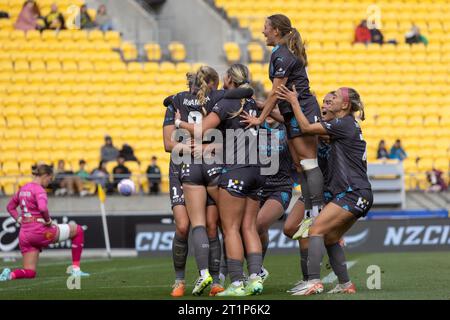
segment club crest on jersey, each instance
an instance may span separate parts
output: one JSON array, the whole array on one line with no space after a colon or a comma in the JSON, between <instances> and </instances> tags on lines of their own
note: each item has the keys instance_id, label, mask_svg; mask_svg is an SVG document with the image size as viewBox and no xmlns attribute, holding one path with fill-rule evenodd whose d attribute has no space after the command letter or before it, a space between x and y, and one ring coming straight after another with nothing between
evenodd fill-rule
<instances>
[{"instance_id":1,"label":"club crest on jersey","mask_svg":"<svg viewBox=\"0 0 450 320\"><path fill-rule=\"evenodd\" d=\"M222 167L213 167L215 168L208 169L207 172L208 176L212 177L213 176L220 174L222 170Z\"/></svg>"},{"instance_id":2,"label":"club crest on jersey","mask_svg":"<svg viewBox=\"0 0 450 320\"><path fill-rule=\"evenodd\" d=\"M356 204L356 208L362 210L362 211L366 210L369 204L369 201L363 198L364 197L359 197Z\"/></svg>"},{"instance_id":3,"label":"club crest on jersey","mask_svg":"<svg viewBox=\"0 0 450 320\"><path fill-rule=\"evenodd\" d=\"M234 179L229 179L227 188L231 188L237 190L242 191L244 183L243 181Z\"/></svg>"}]
</instances>

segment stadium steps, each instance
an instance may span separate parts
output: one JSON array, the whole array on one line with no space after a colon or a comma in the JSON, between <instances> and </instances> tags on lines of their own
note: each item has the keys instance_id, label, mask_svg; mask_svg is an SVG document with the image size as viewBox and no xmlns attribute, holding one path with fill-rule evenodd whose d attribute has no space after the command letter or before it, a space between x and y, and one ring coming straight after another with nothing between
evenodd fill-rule
<instances>
[{"instance_id":1,"label":"stadium steps","mask_svg":"<svg viewBox=\"0 0 450 320\"><path fill-rule=\"evenodd\" d=\"M144 55L144 44L151 42L157 42L158 38L159 28L155 13L149 10L145 10L133 0L108 0L106 4L109 15L113 18L113 23L116 29L121 31L123 40L135 43L140 54ZM97 0L87 0L86 2L90 8L97 8L101 4L105 4L105 1Z\"/></svg>"},{"instance_id":2,"label":"stadium steps","mask_svg":"<svg viewBox=\"0 0 450 320\"><path fill-rule=\"evenodd\" d=\"M423 208L430 210L446 208L448 209L448 202L446 203L438 194L426 193L422 191L412 191L407 193L407 204L408 208L412 207Z\"/></svg>"}]
</instances>

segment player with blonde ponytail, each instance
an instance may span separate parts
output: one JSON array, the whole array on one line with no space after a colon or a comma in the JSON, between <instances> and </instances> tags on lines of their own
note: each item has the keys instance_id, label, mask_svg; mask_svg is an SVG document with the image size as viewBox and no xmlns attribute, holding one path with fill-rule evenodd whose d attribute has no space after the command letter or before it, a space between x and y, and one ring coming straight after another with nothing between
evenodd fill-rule
<instances>
[{"instance_id":1,"label":"player with blonde ponytail","mask_svg":"<svg viewBox=\"0 0 450 320\"><path fill-rule=\"evenodd\" d=\"M304 43L298 30L293 27L289 18L281 14L270 15L266 20L263 32L268 46L273 46L269 67L269 77L273 84L272 88L265 102L261 114L258 118L243 114L244 121L251 126L261 125L277 104L283 117L287 132L289 149L299 173L302 194L305 200L305 211L307 217L300 227L301 234L306 234L313 220L319 213L324 204L323 191L323 175L318 165L317 153L318 147L318 140L316 136L304 134L301 129L293 113L293 108L291 104L278 98L275 90L281 85L285 85L290 88L295 85L298 95L298 100L309 122L314 123L320 119L320 108L315 96L311 93L307 71L308 61Z\"/></svg>"}]
</instances>

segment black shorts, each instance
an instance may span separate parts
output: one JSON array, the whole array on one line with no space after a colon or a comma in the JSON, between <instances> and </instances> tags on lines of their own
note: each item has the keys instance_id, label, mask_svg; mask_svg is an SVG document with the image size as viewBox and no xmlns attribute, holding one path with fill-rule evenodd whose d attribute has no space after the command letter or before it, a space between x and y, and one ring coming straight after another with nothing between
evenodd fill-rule
<instances>
[{"instance_id":1,"label":"black shorts","mask_svg":"<svg viewBox=\"0 0 450 320\"><path fill-rule=\"evenodd\" d=\"M330 192L326 191L324 191L324 203L325 205L332 201L333 200L333 196ZM301 202L304 203L304 199L303 195L299 195L301 196L296 200Z\"/></svg>"},{"instance_id":2,"label":"black shorts","mask_svg":"<svg viewBox=\"0 0 450 320\"><path fill-rule=\"evenodd\" d=\"M238 197L248 197L254 200L259 200L258 193L264 185L267 176L261 175L260 167L256 166L248 166L250 167L245 167L233 169L230 170L225 168L223 170L219 180L219 187L228 191L232 195Z\"/></svg>"},{"instance_id":3,"label":"black shorts","mask_svg":"<svg viewBox=\"0 0 450 320\"><path fill-rule=\"evenodd\" d=\"M356 218L365 217L369 211L372 206L373 202L373 195L372 190L368 189L362 189L358 190L354 190L349 192L343 192L338 194L334 196L331 202L352 213Z\"/></svg>"},{"instance_id":4,"label":"black shorts","mask_svg":"<svg viewBox=\"0 0 450 320\"><path fill-rule=\"evenodd\" d=\"M292 110L292 106L284 100L283 102L278 105L282 105L284 107L280 107L280 112L281 111L284 118L284 123L286 127L287 135L287 139L292 139L303 135L301 129L295 116ZM319 121L321 116L320 112L320 108L316 98L313 96L299 102L303 113L310 123L315 123Z\"/></svg>"},{"instance_id":5,"label":"black shorts","mask_svg":"<svg viewBox=\"0 0 450 320\"><path fill-rule=\"evenodd\" d=\"M181 171L180 178L182 183L207 186L212 186L217 185L219 176L220 176L222 169L223 165L213 164L183 164Z\"/></svg>"},{"instance_id":6,"label":"black shorts","mask_svg":"<svg viewBox=\"0 0 450 320\"><path fill-rule=\"evenodd\" d=\"M292 189L282 188L279 189L281 190L268 190L262 189L258 194L258 195L260 199L260 207L263 207L266 201L270 199L272 199L279 202L282 206L285 211L288 209L292 196Z\"/></svg>"},{"instance_id":7,"label":"black shorts","mask_svg":"<svg viewBox=\"0 0 450 320\"><path fill-rule=\"evenodd\" d=\"M169 174L170 196L172 210L175 206L180 205L185 205L184 195L181 182L179 175L176 174L178 173L176 173Z\"/></svg>"}]
</instances>

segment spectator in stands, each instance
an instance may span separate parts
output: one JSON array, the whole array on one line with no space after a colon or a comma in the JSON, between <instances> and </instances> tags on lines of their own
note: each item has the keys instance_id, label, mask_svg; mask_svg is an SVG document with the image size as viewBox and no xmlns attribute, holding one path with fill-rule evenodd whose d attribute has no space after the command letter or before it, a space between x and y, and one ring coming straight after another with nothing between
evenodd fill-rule
<instances>
[{"instance_id":1,"label":"spectator in stands","mask_svg":"<svg viewBox=\"0 0 450 320\"><path fill-rule=\"evenodd\" d=\"M104 139L105 143L102 147L101 150L101 160L106 162L116 160L119 155L119 150L115 147L114 147L111 136L107 135L106 135Z\"/></svg>"},{"instance_id":2,"label":"spectator in stands","mask_svg":"<svg viewBox=\"0 0 450 320\"><path fill-rule=\"evenodd\" d=\"M56 3L52 3L51 10L49 14L45 17L46 27L47 29L54 30L60 30L65 29L65 21L64 17L60 11L59 13Z\"/></svg>"},{"instance_id":3,"label":"spectator in stands","mask_svg":"<svg viewBox=\"0 0 450 320\"><path fill-rule=\"evenodd\" d=\"M39 8L35 1L29 0L25 2L14 26L16 30L21 30L26 31L40 29L39 18L40 20L41 16Z\"/></svg>"},{"instance_id":4,"label":"spectator in stands","mask_svg":"<svg viewBox=\"0 0 450 320\"><path fill-rule=\"evenodd\" d=\"M118 183L123 179L129 179L131 176L131 171L125 165L125 158L119 155L117 159L117 165L113 170L113 186L114 190L116 190Z\"/></svg>"},{"instance_id":5,"label":"spectator in stands","mask_svg":"<svg viewBox=\"0 0 450 320\"><path fill-rule=\"evenodd\" d=\"M367 22L366 20L362 20L355 30L354 44L355 43L362 43L367 44L371 42L371 33L367 26Z\"/></svg>"},{"instance_id":6,"label":"spectator in stands","mask_svg":"<svg viewBox=\"0 0 450 320\"><path fill-rule=\"evenodd\" d=\"M382 33L375 25L371 30L370 28L371 39L371 43L376 43L382 45L384 42L384 37Z\"/></svg>"},{"instance_id":7,"label":"spectator in stands","mask_svg":"<svg viewBox=\"0 0 450 320\"><path fill-rule=\"evenodd\" d=\"M377 154L377 159L385 159L389 158L389 154L385 146L385 142L384 140L380 140L378 147Z\"/></svg>"},{"instance_id":8,"label":"spectator in stands","mask_svg":"<svg viewBox=\"0 0 450 320\"><path fill-rule=\"evenodd\" d=\"M426 172L427 177L427 181L430 183L430 187L425 191L427 192L440 192L445 191L447 190L447 186L443 178L443 172L435 168L434 168L430 171Z\"/></svg>"},{"instance_id":9,"label":"spectator in stands","mask_svg":"<svg viewBox=\"0 0 450 320\"><path fill-rule=\"evenodd\" d=\"M89 180L90 176L90 174L86 171L85 166L86 168L86 161L82 159L82 160L79 161L79 170L74 174L79 177L80 177L81 180L85 181Z\"/></svg>"},{"instance_id":10,"label":"spectator in stands","mask_svg":"<svg viewBox=\"0 0 450 320\"><path fill-rule=\"evenodd\" d=\"M414 24L412 24L410 31L408 31L405 35L405 41L407 44L424 43L424 45L428 45L428 39L420 33L420 29Z\"/></svg>"},{"instance_id":11,"label":"spectator in stands","mask_svg":"<svg viewBox=\"0 0 450 320\"><path fill-rule=\"evenodd\" d=\"M78 17L77 16L76 21L79 21L81 30L82 29L92 29L96 27L96 25L95 23L89 14L86 5L82 5L80 8L80 13Z\"/></svg>"},{"instance_id":12,"label":"spectator in stands","mask_svg":"<svg viewBox=\"0 0 450 320\"><path fill-rule=\"evenodd\" d=\"M146 172L149 185L149 193L157 195L160 191L161 175L161 171L158 165L157 164L157 157L153 155L151 164L148 167Z\"/></svg>"},{"instance_id":13,"label":"spectator in stands","mask_svg":"<svg viewBox=\"0 0 450 320\"><path fill-rule=\"evenodd\" d=\"M10 17L8 12L0 10L0 19L9 19Z\"/></svg>"},{"instance_id":14,"label":"spectator in stands","mask_svg":"<svg viewBox=\"0 0 450 320\"><path fill-rule=\"evenodd\" d=\"M56 196L63 196L67 194L71 196L75 194L75 191L79 193L80 196L85 196L88 192L85 190L83 190L83 185L82 181L79 176L74 175L73 171L69 170L65 170L65 164L64 160L59 160L58 163L57 169L55 172L55 177L53 183L53 187Z\"/></svg>"},{"instance_id":15,"label":"spectator in stands","mask_svg":"<svg viewBox=\"0 0 450 320\"><path fill-rule=\"evenodd\" d=\"M402 161L408 156L401 145L401 142L398 138L390 150L390 153L389 158L392 159L397 159L401 161Z\"/></svg>"},{"instance_id":16,"label":"spectator in stands","mask_svg":"<svg viewBox=\"0 0 450 320\"><path fill-rule=\"evenodd\" d=\"M99 29L104 32L108 31L113 30L112 18L108 15L107 11L106 6L102 4L98 8L96 16L95 23L98 28Z\"/></svg>"},{"instance_id":17,"label":"spectator in stands","mask_svg":"<svg viewBox=\"0 0 450 320\"><path fill-rule=\"evenodd\" d=\"M132 147L131 146L127 144L123 144L122 148L119 153L125 160L126 161L135 161L139 163L140 163L136 156L134 155L134 151Z\"/></svg>"},{"instance_id":18,"label":"spectator in stands","mask_svg":"<svg viewBox=\"0 0 450 320\"><path fill-rule=\"evenodd\" d=\"M107 170L106 166L107 162L103 160L101 160L98 167L91 172L91 181L93 181L96 185L100 184L106 191L108 193L112 193L112 186L110 182L110 176Z\"/></svg>"}]
</instances>

